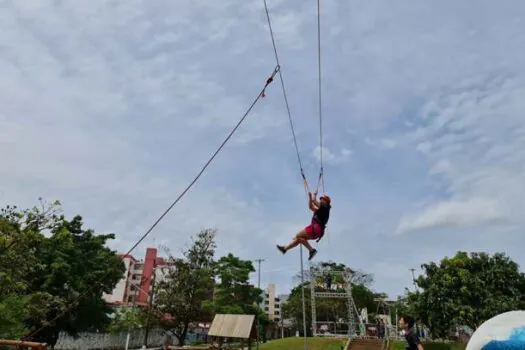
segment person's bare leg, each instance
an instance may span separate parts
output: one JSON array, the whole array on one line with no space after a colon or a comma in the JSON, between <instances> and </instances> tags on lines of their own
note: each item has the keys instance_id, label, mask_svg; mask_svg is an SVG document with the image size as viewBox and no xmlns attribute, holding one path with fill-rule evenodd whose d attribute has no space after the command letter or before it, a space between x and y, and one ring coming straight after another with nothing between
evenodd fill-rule
<instances>
[{"instance_id":1,"label":"person's bare leg","mask_svg":"<svg viewBox=\"0 0 525 350\"><path fill-rule=\"evenodd\" d=\"M301 242L302 241L296 238L294 240L284 247L284 250L287 251L294 248L300 244Z\"/></svg>"},{"instance_id":2,"label":"person's bare leg","mask_svg":"<svg viewBox=\"0 0 525 350\"><path fill-rule=\"evenodd\" d=\"M300 243L302 244L307 248L309 252L312 252L314 249L310 244L308 241L309 240L304 240Z\"/></svg>"},{"instance_id":3,"label":"person's bare leg","mask_svg":"<svg viewBox=\"0 0 525 350\"><path fill-rule=\"evenodd\" d=\"M280 251L284 254L285 253L289 250L294 248L300 244L302 244L311 252L313 249L309 243L308 242L308 236L303 228L295 237L294 240L284 247L279 245L277 246Z\"/></svg>"}]
</instances>

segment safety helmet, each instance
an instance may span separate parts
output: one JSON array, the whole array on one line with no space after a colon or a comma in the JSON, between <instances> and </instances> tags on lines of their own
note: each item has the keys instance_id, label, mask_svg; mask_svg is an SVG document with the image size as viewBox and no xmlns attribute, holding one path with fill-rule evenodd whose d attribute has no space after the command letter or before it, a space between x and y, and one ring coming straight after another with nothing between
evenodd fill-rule
<instances>
[{"instance_id":1,"label":"safety helmet","mask_svg":"<svg viewBox=\"0 0 525 350\"><path fill-rule=\"evenodd\" d=\"M327 195L325 194L321 196L320 199L320 200L324 200L327 204L331 204L331 198Z\"/></svg>"}]
</instances>

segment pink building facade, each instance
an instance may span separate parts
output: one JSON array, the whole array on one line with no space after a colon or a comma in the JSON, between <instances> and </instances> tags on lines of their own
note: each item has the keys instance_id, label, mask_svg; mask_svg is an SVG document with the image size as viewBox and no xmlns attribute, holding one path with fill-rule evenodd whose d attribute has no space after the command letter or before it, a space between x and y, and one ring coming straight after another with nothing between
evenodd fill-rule
<instances>
[{"instance_id":1,"label":"pink building facade","mask_svg":"<svg viewBox=\"0 0 525 350\"><path fill-rule=\"evenodd\" d=\"M121 254L120 257L124 263L126 268L122 278L117 284L111 294L104 294L103 297L107 302L117 305L148 305L152 292L153 283L158 283L165 278L168 271L168 266L165 259L157 255L157 249L153 248L147 248L144 259L139 260L131 255Z\"/></svg>"}]
</instances>

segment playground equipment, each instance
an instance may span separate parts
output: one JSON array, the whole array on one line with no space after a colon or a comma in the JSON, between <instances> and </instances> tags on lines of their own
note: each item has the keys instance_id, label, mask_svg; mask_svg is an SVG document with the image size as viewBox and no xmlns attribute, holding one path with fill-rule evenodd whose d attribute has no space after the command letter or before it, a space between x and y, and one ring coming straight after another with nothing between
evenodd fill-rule
<instances>
[{"instance_id":1,"label":"playground equipment","mask_svg":"<svg viewBox=\"0 0 525 350\"><path fill-rule=\"evenodd\" d=\"M310 282L311 292L312 326L314 336L325 335L342 335L337 333L337 325L345 325L339 329L346 329L346 335L350 337L355 337L362 333L363 326L361 320L358 316L359 314L352 295L352 287L351 278L352 272L349 268L343 271L335 271L331 269L320 269L312 267L310 271L311 284ZM316 298L325 298L342 299L346 300L347 308L347 319L339 322L327 321L318 321L316 310ZM327 288L320 288L318 283L321 277ZM330 332L330 327L327 325L334 325L334 333ZM328 334L320 327L328 328ZM336 285L336 289L332 289L332 284ZM356 326L360 326L358 331ZM318 291L319 288L323 291Z\"/></svg>"}]
</instances>

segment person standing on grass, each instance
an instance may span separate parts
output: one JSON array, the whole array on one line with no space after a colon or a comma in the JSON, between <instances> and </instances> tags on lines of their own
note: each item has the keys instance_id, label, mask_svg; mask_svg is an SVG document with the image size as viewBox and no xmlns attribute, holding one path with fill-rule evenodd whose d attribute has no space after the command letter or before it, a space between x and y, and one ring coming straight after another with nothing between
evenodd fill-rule
<instances>
[{"instance_id":1,"label":"person standing on grass","mask_svg":"<svg viewBox=\"0 0 525 350\"><path fill-rule=\"evenodd\" d=\"M407 343L405 347L406 350L425 350L414 328L415 321L412 317L404 315L400 318L399 323L400 328L404 330L404 335Z\"/></svg>"}]
</instances>

